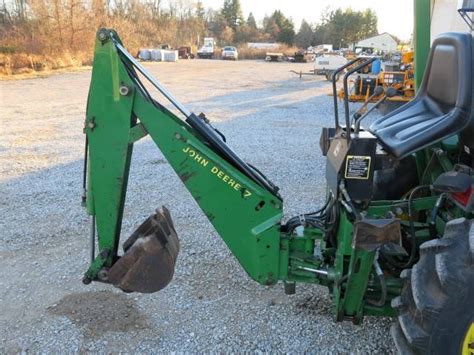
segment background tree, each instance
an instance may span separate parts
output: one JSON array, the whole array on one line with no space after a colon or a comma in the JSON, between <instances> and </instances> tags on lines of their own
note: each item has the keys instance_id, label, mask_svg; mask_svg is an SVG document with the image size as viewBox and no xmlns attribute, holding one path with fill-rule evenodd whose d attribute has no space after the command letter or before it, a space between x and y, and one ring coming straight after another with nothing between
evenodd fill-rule
<instances>
[{"instance_id":1,"label":"background tree","mask_svg":"<svg viewBox=\"0 0 474 355\"><path fill-rule=\"evenodd\" d=\"M307 48L313 44L314 38L314 33L312 28L309 23L305 20L303 19L299 30L295 37L295 45L302 48Z\"/></svg>"},{"instance_id":2,"label":"background tree","mask_svg":"<svg viewBox=\"0 0 474 355\"><path fill-rule=\"evenodd\" d=\"M237 27L235 32L234 41L235 43L240 44L248 42L252 42L265 41L262 35L262 31L258 27L256 21L252 13L250 12L246 22Z\"/></svg>"},{"instance_id":3,"label":"background tree","mask_svg":"<svg viewBox=\"0 0 474 355\"><path fill-rule=\"evenodd\" d=\"M373 36L378 34L377 26L378 22L377 16L375 12L374 11L370 9L366 9L362 14L361 19L361 23L360 36L364 36L368 37Z\"/></svg>"},{"instance_id":4,"label":"background tree","mask_svg":"<svg viewBox=\"0 0 474 355\"><path fill-rule=\"evenodd\" d=\"M220 39L222 34L226 29L228 27L226 19L222 13L223 12L215 11L209 8L208 13L207 34L219 40Z\"/></svg>"},{"instance_id":5,"label":"background tree","mask_svg":"<svg viewBox=\"0 0 474 355\"><path fill-rule=\"evenodd\" d=\"M204 22L205 20L205 12L204 5L203 7L202 1L197 1L196 6L196 16L200 21Z\"/></svg>"},{"instance_id":6,"label":"background tree","mask_svg":"<svg viewBox=\"0 0 474 355\"><path fill-rule=\"evenodd\" d=\"M272 16L275 22L279 29L279 32L276 38L276 42L281 42L290 45L292 45L294 41L295 33L294 29L294 25L291 19L285 17L280 10L275 10Z\"/></svg>"},{"instance_id":7,"label":"background tree","mask_svg":"<svg viewBox=\"0 0 474 355\"><path fill-rule=\"evenodd\" d=\"M246 24L251 28L256 30L257 29L257 25L256 21L252 12L250 12L247 19Z\"/></svg>"},{"instance_id":8,"label":"background tree","mask_svg":"<svg viewBox=\"0 0 474 355\"><path fill-rule=\"evenodd\" d=\"M263 30L269 40L274 41L276 41L279 35L280 31L280 29L275 20L273 16L265 16L263 20Z\"/></svg>"},{"instance_id":9,"label":"background tree","mask_svg":"<svg viewBox=\"0 0 474 355\"><path fill-rule=\"evenodd\" d=\"M266 34L268 39L274 41L292 45L294 41L295 33L294 29L294 25L291 19L285 17L280 10L275 10L271 16L265 16L263 23L263 29Z\"/></svg>"},{"instance_id":10,"label":"background tree","mask_svg":"<svg viewBox=\"0 0 474 355\"><path fill-rule=\"evenodd\" d=\"M244 23L240 0L224 0L224 4L222 10L222 14L226 20L228 25L235 31L239 25Z\"/></svg>"},{"instance_id":11,"label":"background tree","mask_svg":"<svg viewBox=\"0 0 474 355\"><path fill-rule=\"evenodd\" d=\"M333 44L335 48L348 47L354 43L362 39L373 36L378 34L377 25L377 16L372 10L368 9L364 11L355 11L350 8L344 10L338 9L331 11L327 10L323 15L320 23L315 27L313 44L323 44L327 43Z\"/></svg>"}]
</instances>

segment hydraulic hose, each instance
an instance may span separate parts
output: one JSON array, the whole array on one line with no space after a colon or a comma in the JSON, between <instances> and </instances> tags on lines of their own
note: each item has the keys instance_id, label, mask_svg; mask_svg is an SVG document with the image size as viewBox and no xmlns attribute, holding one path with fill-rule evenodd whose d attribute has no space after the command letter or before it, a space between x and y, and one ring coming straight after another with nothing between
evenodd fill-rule
<instances>
[{"instance_id":1,"label":"hydraulic hose","mask_svg":"<svg viewBox=\"0 0 474 355\"><path fill-rule=\"evenodd\" d=\"M447 194L443 193L442 193L436 202L435 206L432 211L431 214L429 229L431 238L433 238L433 239L437 237L436 225L436 221L439 210Z\"/></svg>"},{"instance_id":2,"label":"hydraulic hose","mask_svg":"<svg viewBox=\"0 0 474 355\"><path fill-rule=\"evenodd\" d=\"M327 233L332 231L334 225L337 221L337 211L334 207L337 205L336 200L331 193L323 207L316 211L311 213L303 214L290 218L284 226L282 226L282 230L287 232L292 233L296 227L303 225L311 226L312 227L317 228Z\"/></svg>"},{"instance_id":3,"label":"hydraulic hose","mask_svg":"<svg viewBox=\"0 0 474 355\"><path fill-rule=\"evenodd\" d=\"M401 263L397 261L388 255L382 253L387 262L393 266L400 269L404 269L409 267L413 265L416 257L416 233L414 225L413 216L413 198L417 192L423 189L431 189L431 185L421 185L414 188L411 192L408 199L408 205L409 227L411 239L411 247L409 259L406 263Z\"/></svg>"},{"instance_id":4,"label":"hydraulic hose","mask_svg":"<svg viewBox=\"0 0 474 355\"><path fill-rule=\"evenodd\" d=\"M382 270L379 263L378 262L378 254L377 252L377 256L374 260L374 266L376 273L378 279L381 287L381 295L379 300L375 301L376 300L367 299L368 303L374 306L381 307L386 304L387 294L387 287L385 278Z\"/></svg>"},{"instance_id":5,"label":"hydraulic hose","mask_svg":"<svg viewBox=\"0 0 474 355\"><path fill-rule=\"evenodd\" d=\"M83 191L82 200L82 204L85 205L86 204L87 184L87 177L88 157L88 138L86 135L85 141L84 154L83 173L82 185Z\"/></svg>"}]
</instances>

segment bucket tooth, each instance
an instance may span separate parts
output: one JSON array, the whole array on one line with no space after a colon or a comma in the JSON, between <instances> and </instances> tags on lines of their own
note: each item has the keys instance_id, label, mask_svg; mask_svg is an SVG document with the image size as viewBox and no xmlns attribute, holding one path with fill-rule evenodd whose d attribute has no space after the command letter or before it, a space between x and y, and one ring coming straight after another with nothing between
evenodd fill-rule
<instances>
[{"instance_id":1,"label":"bucket tooth","mask_svg":"<svg viewBox=\"0 0 474 355\"><path fill-rule=\"evenodd\" d=\"M123 245L124 253L109 270L108 275L108 281L124 291L129 292L151 293L156 292L166 287L173 277L175 264L179 250L179 242L169 211L163 206L162 212L158 210L140 225L134 233L127 239Z\"/></svg>"}]
</instances>

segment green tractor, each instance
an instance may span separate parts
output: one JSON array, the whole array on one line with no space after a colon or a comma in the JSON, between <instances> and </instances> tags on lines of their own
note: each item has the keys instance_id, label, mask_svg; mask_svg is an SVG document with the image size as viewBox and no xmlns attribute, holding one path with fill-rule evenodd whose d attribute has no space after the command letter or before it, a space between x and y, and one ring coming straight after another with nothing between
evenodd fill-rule
<instances>
[{"instance_id":1,"label":"green tractor","mask_svg":"<svg viewBox=\"0 0 474 355\"><path fill-rule=\"evenodd\" d=\"M327 286L333 298L334 320L361 323L365 315L398 317L392 328L393 338L400 353L469 354L474 353L474 228L471 223L474 206L474 113L472 108L474 48L471 34L448 33L437 38L432 45L422 83L414 100L386 116L376 119L368 129L362 128L362 122L370 112L350 118L347 99L344 103L344 120L340 119L335 95L335 126L321 131L321 149L326 158L327 199L319 210L283 220L283 199L275 185L261 171L239 158L226 142L224 135L212 126L204 114L197 115L189 111L127 52L115 30L100 29L97 36L85 127L86 143L83 201L91 218L91 263L82 281L86 284L96 281L112 284L126 292L157 292L171 281L179 249L179 241L169 212L165 207L152 215L123 243L123 253L119 253L120 232L133 143L149 135L249 276L262 285L273 285L281 281L287 294L294 294L296 282ZM159 90L185 118L180 118L152 97L143 80ZM351 71L370 65L371 59L359 59L347 64L351 69L343 77L345 86ZM332 75L343 72L345 65ZM94 250L97 238L99 251Z\"/></svg>"}]
</instances>

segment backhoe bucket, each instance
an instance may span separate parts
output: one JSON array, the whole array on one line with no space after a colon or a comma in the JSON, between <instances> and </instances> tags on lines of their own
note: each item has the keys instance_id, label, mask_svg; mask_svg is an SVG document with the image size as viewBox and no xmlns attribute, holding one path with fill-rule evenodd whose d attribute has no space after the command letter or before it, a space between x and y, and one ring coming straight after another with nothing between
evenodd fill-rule
<instances>
[{"instance_id":1,"label":"backhoe bucket","mask_svg":"<svg viewBox=\"0 0 474 355\"><path fill-rule=\"evenodd\" d=\"M179 250L179 242L169 211L163 206L163 212L157 210L155 214L149 217L126 241L123 246L124 254L110 269L108 273L108 281L124 291L129 292L152 293L160 290L167 286L173 277L175 264Z\"/></svg>"}]
</instances>

